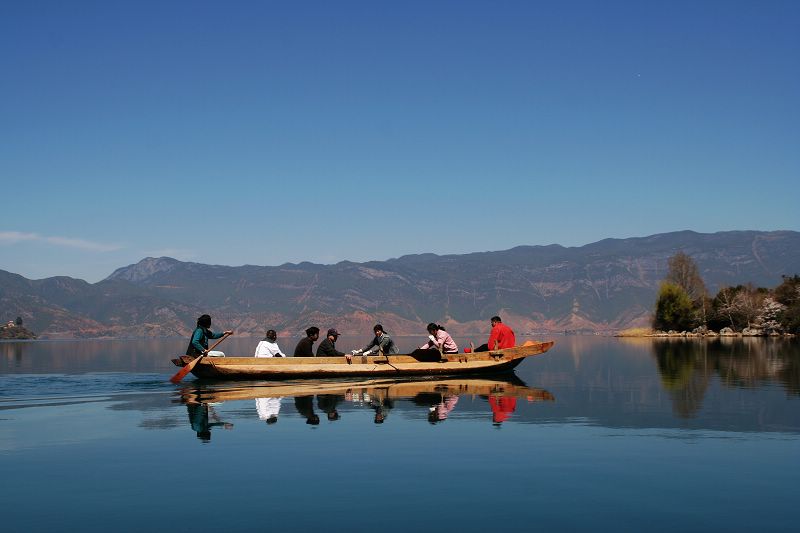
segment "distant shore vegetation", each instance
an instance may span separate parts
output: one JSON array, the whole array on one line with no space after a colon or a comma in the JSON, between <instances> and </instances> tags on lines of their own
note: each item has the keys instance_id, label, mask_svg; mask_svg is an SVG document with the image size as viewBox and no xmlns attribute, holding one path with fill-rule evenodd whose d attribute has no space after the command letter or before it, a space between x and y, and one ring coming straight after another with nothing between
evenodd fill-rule
<instances>
[{"instance_id":1,"label":"distant shore vegetation","mask_svg":"<svg viewBox=\"0 0 800 533\"><path fill-rule=\"evenodd\" d=\"M21 317L17 317L15 321L10 321L0 326L0 340L19 340L34 339L37 337L34 333L23 326L23 320Z\"/></svg>"},{"instance_id":2,"label":"distant shore vegetation","mask_svg":"<svg viewBox=\"0 0 800 533\"><path fill-rule=\"evenodd\" d=\"M669 259L669 267L667 275L661 283L656 301L651 330L640 328L622 331L619 336L768 336L793 335L800 333L800 275L784 276L781 284L773 288L755 287L749 284L732 287L722 287L713 298L709 295L695 263L687 254L680 252Z\"/></svg>"}]
</instances>

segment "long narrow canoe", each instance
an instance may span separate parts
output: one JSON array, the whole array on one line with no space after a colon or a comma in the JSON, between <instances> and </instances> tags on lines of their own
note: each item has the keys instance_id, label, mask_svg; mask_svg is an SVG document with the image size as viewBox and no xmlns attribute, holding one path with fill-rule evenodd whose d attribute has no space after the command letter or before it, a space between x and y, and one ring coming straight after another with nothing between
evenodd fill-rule
<instances>
[{"instance_id":1,"label":"long narrow canoe","mask_svg":"<svg viewBox=\"0 0 800 533\"><path fill-rule=\"evenodd\" d=\"M379 376L422 376L494 373L512 370L527 357L542 354L551 348L555 342L529 342L523 345L501 350L464 354L446 354L442 360L437 362L422 362L408 355L372 356L367 357L355 356L349 364L344 357L297 357L275 358L233 357L204 357L192 369L193 375L202 378L241 379L265 379L274 380L304 378ZM188 355L172 360L178 366L184 366L192 360Z\"/></svg>"}]
</instances>

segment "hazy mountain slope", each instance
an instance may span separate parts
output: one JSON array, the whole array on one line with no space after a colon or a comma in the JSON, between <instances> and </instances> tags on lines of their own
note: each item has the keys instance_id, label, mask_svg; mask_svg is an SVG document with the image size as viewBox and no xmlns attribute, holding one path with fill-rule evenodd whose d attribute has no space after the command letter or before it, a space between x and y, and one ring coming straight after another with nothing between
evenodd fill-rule
<instances>
[{"instance_id":1,"label":"hazy mountain slope","mask_svg":"<svg viewBox=\"0 0 800 533\"><path fill-rule=\"evenodd\" d=\"M289 264L273 267L246 266L234 267L183 262L168 258L149 258L115 271L107 280L94 284L63 277L32 281L10 273L0 273L0 310L9 315L28 313L33 330L45 335L78 326L107 335L186 333L196 315L206 311L234 323L245 320L241 328L260 335L266 323L293 333L312 323L369 331L369 325L378 319L398 333L416 333L430 320L449 323L451 331L486 329L487 318L501 312L521 330L612 329L647 323L657 288L666 271L667 259L680 249L694 257L711 292L722 286L746 283L770 287L779 284L781 275L800 273L800 233L743 231L706 234L685 231L628 239L608 239L580 247L544 246L523 246L503 251L441 256L424 254L364 263L342 262L335 265Z\"/></svg>"}]
</instances>

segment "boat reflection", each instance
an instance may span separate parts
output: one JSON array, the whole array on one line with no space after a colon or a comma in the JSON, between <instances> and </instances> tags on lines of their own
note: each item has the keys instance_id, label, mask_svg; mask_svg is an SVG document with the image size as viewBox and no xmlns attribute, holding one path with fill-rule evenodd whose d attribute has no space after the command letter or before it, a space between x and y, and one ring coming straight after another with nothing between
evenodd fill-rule
<instances>
[{"instance_id":1,"label":"boat reflection","mask_svg":"<svg viewBox=\"0 0 800 533\"><path fill-rule=\"evenodd\" d=\"M239 382L198 382L180 391L180 399L187 407L192 428L201 440L208 443L212 426L230 429L234 426L223 421L213 408L228 402L255 401L255 417L271 425L278 421L282 402L292 399L297 412L307 425L318 426L321 419L317 411L324 414L330 423L342 419L340 408L350 412L368 408L374 412L372 419L375 424L385 424L390 413L401 406L404 411L425 409L427 421L432 424L442 423L455 411L461 397L469 396L486 402L486 418L496 425L501 424L514 414L519 397L530 403L556 400L547 390L529 387L513 375L505 379L475 378L458 378L403 380L379 379L352 381L340 381L264 382L243 384Z\"/></svg>"}]
</instances>

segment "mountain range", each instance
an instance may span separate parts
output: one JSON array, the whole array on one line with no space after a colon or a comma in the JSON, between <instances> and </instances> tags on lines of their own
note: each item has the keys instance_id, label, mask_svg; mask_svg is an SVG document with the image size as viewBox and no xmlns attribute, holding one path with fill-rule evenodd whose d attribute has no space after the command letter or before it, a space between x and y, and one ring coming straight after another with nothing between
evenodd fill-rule
<instances>
[{"instance_id":1,"label":"mountain range","mask_svg":"<svg viewBox=\"0 0 800 533\"><path fill-rule=\"evenodd\" d=\"M22 317L26 326L44 338L186 336L200 313L212 314L216 329L236 327L238 333L261 336L267 326L294 337L308 326L335 327L346 334L367 335L378 321L394 334L420 334L428 322L438 322L455 334L487 332L489 318L497 313L520 333L545 333L577 330L606 332L648 324L659 284L666 273L668 258L680 250L693 257L712 295L722 286L750 283L770 288L780 283L782 275L800 274L800 233L792 231L734 231L709 234L682 231L637 238L607 239L580 247L546 246L520 246L509 250L458 255L419 254L362 263L345 261L332 265L304 263L275 266L222 266L179 261L168 257L148 258L115 271L97 284L62 276L36 280L0 270L0 321Z\"/></svg>"}]
</instances>

